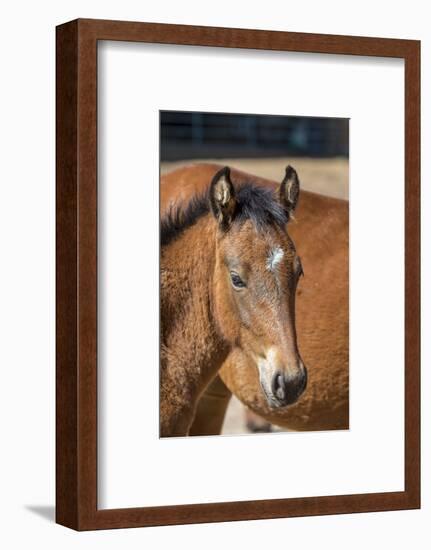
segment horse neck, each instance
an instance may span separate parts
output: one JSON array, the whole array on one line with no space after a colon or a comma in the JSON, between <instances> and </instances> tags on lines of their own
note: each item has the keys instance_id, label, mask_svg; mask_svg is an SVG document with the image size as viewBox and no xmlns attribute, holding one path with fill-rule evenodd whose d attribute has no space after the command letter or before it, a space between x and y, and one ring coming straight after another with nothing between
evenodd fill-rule
<instances>
[{"instance_id":1,"label":"horse neck","mask_svg":"<svg viewBox=\"0 0 431 550\"><path fill-rule=\"evenodd\" d=\"M161 257L161 294L162 298L161 309L162 329L161 333L162 347L162 375L165 381L175 381L175 388L182 393L184 398L194 400L195 395L201 392L215 374L228 353L228 346L221 336L213 315L212 300L212 284L215 262L216 231L215 222L211 215L206 215L171 243L163 247Z\"/></svg>"}]
</instances>

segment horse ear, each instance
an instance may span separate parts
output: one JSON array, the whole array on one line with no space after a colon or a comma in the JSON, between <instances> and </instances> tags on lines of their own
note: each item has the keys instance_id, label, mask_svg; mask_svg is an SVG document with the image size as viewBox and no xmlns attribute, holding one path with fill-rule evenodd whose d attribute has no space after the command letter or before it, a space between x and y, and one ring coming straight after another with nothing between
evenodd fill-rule
<instances>
[{"instance_id":1,"label":"horse ear","mask_svg":"<svg viewBox=\"0 0 431 550\"><path fill-rule=\"evenodd\" d=\"M279 198L280 202L286 210L289 213L293 212L297 205L299 195L300 187L299 179L296 170L292 167L289 164L286 169L285 176L280 186L279 191Z\"/></svg>"},{"instance_id":2,"label":"horse ear","mask_svg":"<svg viewBox=\"0 0 431 550\"><path fill-rule=\"evenodd\" d=\"M223 229L227 229L229 226L233 218L236 204L235 191L230 178L230 167L225 167L216 173L211 182L209 196L211 209L215 217Z\"/></svg>"}]
</instances>

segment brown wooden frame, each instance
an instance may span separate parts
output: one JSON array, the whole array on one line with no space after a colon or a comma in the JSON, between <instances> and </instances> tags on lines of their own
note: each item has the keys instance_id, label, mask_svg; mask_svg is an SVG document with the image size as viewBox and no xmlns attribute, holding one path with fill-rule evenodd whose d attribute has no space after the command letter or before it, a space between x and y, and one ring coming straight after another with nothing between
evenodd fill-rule
<instances>
[{"instance_id":1,"label":"brown wooden frame","mask_svg":"<svg viewBox=\"0 0 431 550\"><path fill-rule=\"evenodd\" d=\"M57 228L57 263L56 450L56 522L72 528L82 530L301 516L420 508L420 206L420 41L175 25L79 19L57 27L57 116L57 196L56 200ZM118 509L97 510L97 40L110 40L189 45L403 58L405 66L405 491L399 492L315 497Z\"/></svg>"}]
</instances>

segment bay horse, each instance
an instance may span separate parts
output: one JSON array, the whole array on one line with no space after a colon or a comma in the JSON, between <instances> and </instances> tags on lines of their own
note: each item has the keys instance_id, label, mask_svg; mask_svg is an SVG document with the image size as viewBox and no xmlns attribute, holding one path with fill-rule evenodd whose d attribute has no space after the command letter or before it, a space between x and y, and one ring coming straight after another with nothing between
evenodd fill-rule
<instances>
[{"instance_id":1,"label":"bay horse","mask_svg":"<svg viewBox=\"0 0 431 550\"><path fill-rule=\"evenodd\" d=\"M345 429L349 428L349 354L348 350L349 328L348 269L348 202L302 190L295 216L298 221L289 223L289 234L299 246L307 284L300 285L296 299L296 324L299 347L307 365L308 375L307 389L296 403L288 406L274 407L269 402L260 382L258 369L254 360L238 346L234 345L230 347L227 357L211 369L213 373L218 372L200 398L193 423L189 431L190 435L208 435L220 433L226 409L232 393L236 395L248 408L269 422L291 430L324 430ZM183 167L161 177L161 215L181 204L186 204L205 190L220 166L213 164L198 164ZM235 187L247 183L273 191L279 187L275 182L232 169L230 173Z\"/></svg>"},{"instance_id":2,"label":"bay horse","mask_svg":"<svg viewBox=\"0 0 431 550\"><path fill-rule=\"evenodd\" d=\"M160 432L161 437L187 435L194 419L199 399L233 348L241 348L258 371L259 383L269 405L274 408L290 405L298 399L306 387L307 373L296 344L295 315L295 292L303 268L293 242L286 231L287 223L295 208L299 193L299 181L296 171L289 166L276 193L247 181L234 187L230 170L227 166L214 172L208 188L183 202L177 201L164 210L161 219L161 266Z\"/></svg>"}]
</instances>

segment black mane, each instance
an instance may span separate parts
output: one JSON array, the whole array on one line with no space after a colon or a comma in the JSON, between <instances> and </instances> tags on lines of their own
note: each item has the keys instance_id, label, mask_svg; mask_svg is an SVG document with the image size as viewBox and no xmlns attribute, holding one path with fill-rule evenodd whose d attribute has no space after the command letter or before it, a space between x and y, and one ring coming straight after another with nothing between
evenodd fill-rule
<instances>
[{"instance_id":1,"label":"black mane","mask_svg":"<svg viewBox=\"0 0 431 550\"><path fill-rule=\"evenodd\" d=\"M236 188L236 205L233 223L241 224L250 219L259 231L269 226L284 227L288 221L289 215L273 194L272 190L247 183ZM184 206L174 207L161 219L161 246L167 245L180 235L183 231L195 224L199 219L210 212L210 204L208 192L194 198Z\"/></svg>"}]
</instances>

